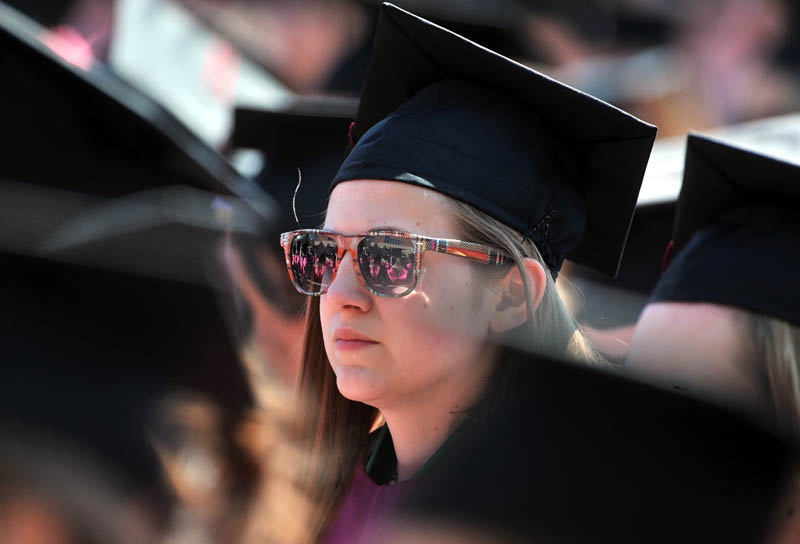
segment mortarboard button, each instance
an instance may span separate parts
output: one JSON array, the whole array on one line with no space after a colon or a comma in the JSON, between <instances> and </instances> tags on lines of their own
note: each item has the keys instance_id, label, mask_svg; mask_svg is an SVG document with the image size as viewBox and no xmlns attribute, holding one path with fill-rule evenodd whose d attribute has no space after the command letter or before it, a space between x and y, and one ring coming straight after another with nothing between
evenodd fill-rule
<instances>
[{"instance_id":1,"label":"mortarboard button","mask_svg":"<svg viewBox=\"0 0 800 544\"><path fill-rule=\"evenodd\" d=\"M662 271L661 269L662 275L666 271L674 255L673 253L674 245L674 240L670 240L665 249L664 254L662 258Z\"/></svg>"}]
</instances>

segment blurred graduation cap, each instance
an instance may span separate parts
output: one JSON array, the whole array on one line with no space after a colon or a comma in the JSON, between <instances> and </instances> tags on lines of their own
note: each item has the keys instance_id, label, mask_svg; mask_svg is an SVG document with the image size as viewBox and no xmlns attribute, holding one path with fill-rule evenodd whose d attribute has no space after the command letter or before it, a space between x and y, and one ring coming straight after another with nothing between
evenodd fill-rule
<instances>
[{"instance_id":1,"label":"blurred graduation cap","mask_svg":"<svg viewBox=\"0 0 800 544\"><path fill-rule=\"evenodd\" d=\"M273 209L270 198L257 190L214 150L200 140L164 108L97 63L83 69L58 54L46 44L50 32L8 6L0 4L0 66L5 76L0 107L4 124L0 142L4 153L0 173L4 178L108 197L169 185L184 185L243 198L268 221Z\"/></svg>"},{"instance_id":2,"label":"blurred graduation cap","mask_svg":"<svg viewBox=\"0 0 800 544\"><path fill-rule=\"evenodd\" d=\"M4 0L5 3L24 13L44 26L52 26L61 23L68 14L70 10L76 2L73 0L52 0L48 2L31 2L28 0Z\"/></svg>"},{"instance_id":3,"label":"blurred graduation cap","mask_svg":"<svg viewBox=\"0 0 800 544\"><path fill-rule=\"evenodd\" d=\"M321 146L339 147L343 155L347 142L347 130L356 113L358 100L354 98L331 95L299 95L278 107L270 109L260 109L249 107L238 107L235 111L235 121L231 139L231 147L260 149L272 153L274 149L276 154L291 153L293 160L305 156L307 146L312 150Z\"/></svg>"},{"instance_id":4,"label":"blurred graduation cap","mask_svg":"<svg viewBox=\"0 0 800 544\"><path fill-rule=\"evenodd\" d=\"M352 132L353 148L332 184L354 179L379 179L400 181L434 189L474 206L533 239L553 274L557 273L565 256L609 275L616 274L647 161L657 129L608 104L558 82L389 3L382 5L371 62Z\"/></svg>"},{"instance_id":5,"label":"blurred graduation cap","mask_svg":"<svg viewBox=\"0 0 800 544\"><path fill-rule=\"evenodd\" d=\"M321 223L327 204L327 187L339 168L346 152L348 129L355 116L358 102L355 98L328 96L299 96L280 107L269 109L239 107L235 110L233 130L230 143L231 147L262 150L266 159L265 167L255 178L259 185L277 201L281 219L287 230L298 228L293 213L295 209L302 226L315 228Z\"/></svg>"},{"instance_id":6,"label":"blurred graduation cap","mask_svg":"<svg viewBox=\"0 0 800 544\"><path fill-rule=\"evenodd\" d=\"M277 208L273 200L153 100L97 64L86 70L73 65L47 45L48 31L10 7L0 3L0 66L6 77L0 108L5 127L0 136L3 159L0 163L4 211L0 244L4 249L74 261L97 266L105 266L200 284L207 284L205 261L221 228L244 232L253 237L269 237ZM168 240L175 242L169 251L162 251ZM233 217L220 222L221 216Z\"/></svg>"},{"instance_id":7,"label":"blurred graduation cap","mask_svg":"<svg viewBox=\"0 0 800 544\"><path fill-rule=\"evenodd\" d=\"M800 204L800 165L779 160L707 137L691 133L687 141L683 183L677 206L672 245L668 257L672 259L652 296L653 301L682 301L709 302L741 308L800 324L800 302L793 296L796 270L800 267L800 254L797 250L800 233L797 209Z\"/></svg>"},{"instance_id":8,"label":"blurred graduation cap","mask_svg":"<svg viewBox=\"0 0 800 544\"><path fill-rule=\"evenodd\" d=\"M229 144L232 149L252 149L261 151L264 158L264 167L254 177L257 185L277 201L276 231L282 232L300 228L316 228L322 223L327 206L328 188L346 153L348 129L356 113L357 99L353 98L321 95L317 96L297 96L281 106L269 109L240 107L235 110L234 125ZM277 278L265 273L263 263L253 251L253 247L245 244L239 247L249 275L254 281L264 297L287 315L296 315L305 302L305 297L299 296L284 273ZM271 251L279 264L283 263L283 252L278 244L271 244L267 249Z\"/></svg>"},{"instance_id":9,"label":"blurred graduation cap","mask_svg":"<svg viewBox=\"0 0 800 544\"><path fill-rule=\"evenodd\" d=\"M685 136L661 139L655 143L648 164L618 275L614 280L582 266L570 266L567 273L585 294L587 315L590 322L600 314L616 313L620 305L612 303L617 293L605 298L599 291L621 289L643 295L640 306L628 315L627 322L633 323L662 276L664 249L672 239L675 222L675 209L681 189L686 159L687 141ZM714 139L773 158L791 162L800 154L800 114L795 113L718 128L707 134ZM621 321L611 320L614 325ZM599 320L594 325L603 325Z\"/></svg>"},{"instance_id":10,"label":"blurred graduation cap","mask_svg":"<svg viewBox=\"0 0 800 544\"><path fill-rule=\"evenodd\" d=\"M4 362L0 378L0 419L44 431L63 442L78 444L109 462L124 476L131 487L158 494L162 484L161 471L148 439L148 429L157 416L152 406L155 400L178 391L196 392L220 407L231 429L235 418L251 404L251 393L243 377L238 358L212 292L197 285L3 252L0 257L3 273L0 282L0 341Z\"/></svg>"},{"instance_id":11,"label":"blurred graduation cap","mask_svg":"<svg viewBox=\"0 0 800 544\"><path fill-rule=\"evenodd\" d=\"M401 507L401 522L459 528L473 535L476 528L512 542L628 543L656 542L761 542L788 475L794 451L781 440L734 415L700 401L633 381L623 375L517 352L519 366L513 381L514 387L484 423L476 423L434 457Z\"/></svg>"},{"instance_id":12,"label":"blurred graduation cap","mask_svg":"<svg viewBox=\"0 0 800 544\"><path fill-rule=\"evenodd\" d=\"M186 188L158 190L107 200L65 191L0 179L0 269L0 345L5 357L0 379L0 419L44 430L59 441L79 444L115 466L131 487L150 493L160 494L161 472L147 439L147 428L156 415L152 407L154 400L177 391L196 392L221 408L228 426L252 402L251 391L244 378L230 325L219 309L220 295L214 291L213 261L220 230L209 217L209 195Z\"/></svg>"},{"instance_id":13,"label":"blurred graduation cap","mask_svg":"<svg viewBox=\"0 0 800 544\"><path fill-rule=\"evenodd\" d=\"M583 266L570 266L566 272L584 295L585 301L580 308L580 320L596 327L606 327L635 322L664 273L664 250L673 238L676 206L683 181L687 152L687 137L676 137L656 141L650 158L617 278L611 279ZM800 151L800 114L795 113L718 128L708 133L707 138L756 154L792 163ZM708 194L694 206L716 205L718 196ZM711 192L719 190L712 180L708 188ZM626 298L635 302L626 307ZM707 183L695 177L694 183ZM667 256L676 254L674 250ZM715 277L714 282L722 280Z\"/></svg>"},{"instance_id":14,"label":"blurred graduation cap","mask_svg":"<svg viewBox=\"0 0 800 544\"><path fill-rule=\"evenodd\" d=\"M267 195L253 188L228 163L150 99L96 65L89 72L67 63L39 40L44 29L0 3L0 68L6 77L2 90L2 160L0 164L0 337L5 362L0 380L0 413L3 419L54 430L118 463L139 485L158 486L159 471L143 429L152 400L178 388L206 395L232 417L250 404L251 398L228 327L220 313L212 275L215 245L223 233L235 231L257 238L267 233L274 204Z\"/></svg>"}]
</instances>

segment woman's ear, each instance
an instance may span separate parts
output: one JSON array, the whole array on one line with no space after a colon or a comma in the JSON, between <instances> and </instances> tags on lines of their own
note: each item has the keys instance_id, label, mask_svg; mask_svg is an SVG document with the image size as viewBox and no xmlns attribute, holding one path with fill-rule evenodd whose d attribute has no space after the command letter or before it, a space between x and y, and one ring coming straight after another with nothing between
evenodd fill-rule
<instances>
[{"instance_id":1,"label":"woman's ear","mask_svg":"<svg viewBox=\"0 0 800 544\"><path fill-rule=\"evenodd\" d=\"M513 266L508 273L500 282L501 295L490 321L490 329L496 333L503 333L513 329L525 323L528 318L528 303L523 282L520 273L519 267ZM542 264L532 258L525 258L522 263L526 274L530 280L534 305L534 310L539 304L544 294L546 283L546 273Z\"/></svg>"}]
</instances>

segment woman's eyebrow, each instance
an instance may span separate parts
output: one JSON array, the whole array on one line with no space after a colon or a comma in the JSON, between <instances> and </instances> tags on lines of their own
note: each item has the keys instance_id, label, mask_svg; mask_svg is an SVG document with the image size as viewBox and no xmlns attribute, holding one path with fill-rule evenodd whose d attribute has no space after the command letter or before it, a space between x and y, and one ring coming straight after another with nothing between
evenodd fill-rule
<instances>
[{"instance_id":1,"label":"woman's eyebrow","mask_svg":"<svg viewBox=\"0 0 800 544\"><path fill-rule=\"evenodd\" d=\"M382 231L389 231L408 232L404 229L396 226L388 225L383 225L377 227L371 228L369 232Z\"/></svg>"},{"instance_id":2,"label":"woman's eyebrow","mask_svg":"<svg viewBox=\"0 0 800 544\"><path fill-rule=\"evenodd\" d=\"M326 230L343 234L357 234L361 233L368 234L375 233L381 231L386 231L405 232L414 233L398 226L390 225L380 225L371 228L365 231L361 231L350 233L337 231L337 230L328 228L324 228L321 230Z\"/></svg>"}]
</instances>

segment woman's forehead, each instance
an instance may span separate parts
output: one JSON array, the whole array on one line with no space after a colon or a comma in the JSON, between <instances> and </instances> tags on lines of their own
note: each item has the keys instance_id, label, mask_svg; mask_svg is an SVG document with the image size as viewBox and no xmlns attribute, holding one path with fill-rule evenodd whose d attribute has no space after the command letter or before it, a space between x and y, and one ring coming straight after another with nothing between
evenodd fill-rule
<instances>
[{"instance_id":1,"label":"woman's forehead","mask_svg":"<svg viewBox=\"0 0 800 544\"><path fill-rule=\"evenodd\" d=\"M452 212L445 197L437 192L402 182L374 180L354 180L338 184L331 193L326 216L325 228L343 233L355 233L390 227L425 235L441 237L457 237L458 234Z\"/></svg>"}]
</instances>

